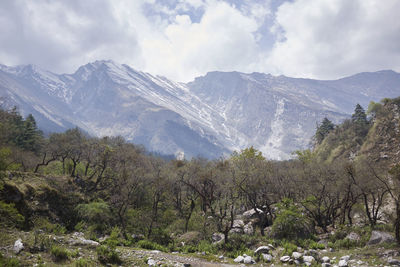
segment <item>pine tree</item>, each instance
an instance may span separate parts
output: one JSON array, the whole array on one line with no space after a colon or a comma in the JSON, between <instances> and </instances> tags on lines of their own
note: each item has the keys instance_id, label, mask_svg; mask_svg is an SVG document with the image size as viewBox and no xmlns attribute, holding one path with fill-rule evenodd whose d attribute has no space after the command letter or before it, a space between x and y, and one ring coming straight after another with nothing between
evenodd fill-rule
<instances>
[{"instance_id":1,"label":"pine tree","mask_svg":"<svg viewBox=\"0 0 400 267\"><path fill-rule=\"evenodd\" d=\"M29 114L25 120L24 123L24 130L22 136L22 142L21 146L25 149L31 151L36 152L39 150L40 146L40 140L42 139L42 135L41 131L38 130L36 122L32 114Z\"/></svg>"},{"instance_id":2,"label":"pine tree","mask_svg":"<svg viewBox=\"0 0 400 267\"><path fill-rule=\"evenodd\" d=\"M352 114L352 121L359 124L368 124L367 116L364 109L363 108L360 104L357 104L354 111L354 114Z\"/></svg>"},{"instance_id":3,"label":"pine tree","mask_svg":"<svg viewBox=\"0 0 400 267\"><path fill-rule=\"evenodd\" d=\"M354 125L355 133L359 136L365 136L368 132L369 123L367 117L365 110L364 110L360 104L357 104L355 108L354 112L352 115L352 121Z\"/></svg>"},{"instance_id":4,"label":"pine tree","mask_svg":"<svg viewBox=\"0 0 400 267\"><path fill-rule=\"evenodd\" d=\"M320 126L317 126L315 137L317 144L321 144L322 142L326 137L329 133L331 131L335 128L335 126L329 119L325 117L322 122Z\"/></svg>"}]
</instances>

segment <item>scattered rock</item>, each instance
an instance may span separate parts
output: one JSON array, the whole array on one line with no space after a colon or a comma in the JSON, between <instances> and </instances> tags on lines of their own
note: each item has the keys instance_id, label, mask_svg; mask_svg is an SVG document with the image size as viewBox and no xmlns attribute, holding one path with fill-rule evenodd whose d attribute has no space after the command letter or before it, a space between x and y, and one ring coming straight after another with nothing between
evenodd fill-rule
<instances>
[{"instance_id":1,"label":"scattered rock","mask_svg":"<svg viewBox=\"0 0 400 267\"><path fill-rule=\"evenodd\" d=\"M248 235L253 235L254 231L254 229L251 222L247 224L246 224L243 229L244 233Z\"/></svg>"},{"instance_id":2,"label":"scattered rock","mask_svg":"<svg viewBox=\"0 0 400 267\"><path fill-rule=\"evenodd\" d=\"M262 254L263 260L267 262L271 262L273 258L272 255L268 254Z\"/></svg>"},{"instance_id":3,"label":"scattered rock","mask_svg":"<svg viewBox=\"0 0 400 267\"><path fill-rule=\"evenodd\" d=\"M324 267L330 267L333 266L329 263L322 263L321 266Z\"/></svg>"},{"instance_id":4,"label":"scattered rock","mask_svg":"<svg viewBox=\"0 0 400 267\"><path fill-rule=\"evenodd\" d=\"M385 243L391 243L396 242L395 238L389 233L380 231L372 231L370 240L368 241L367 245L373 245Z\"/></svg>"},{"instance_id":5,"label":"scattered rock","mask_svg":"<svg viewBox=\"0 0 400 267\"><path fill-rule=\"evenodd\" d=\"M151 266L156 266L156 261L154 260L155 259L149 258L147 262L148 265Z\"/></svg>"},{"instance_id":6,"label":"scattered rock","mask_svg":"<svg viewBox=\"0 0 400 267\"><path fill-rule=\"evenodd\" d=\"M225 259L224 258L223 254L222 256L221 254L218 258L221 260Z\"/></svg>"},{"instance_id":7,"label":"scattered rock","mask_svg":"<svg viewBox=\"0 0 400 267\"><path fill-rule=\"evenodd\" d=\"M244 259L243 263L247 264L251 264L255 262L254 261L251 256L245 256Z\"/></svg>"},{"instance_id":8,"label":"scattered rock","mask_svg":"<svg viewBox=\"0 0 400 267\"><path fill-rule=\"evenodd\" d=\"M350 255L345 255L341 257L340 260L343 260L347 262L347 260L348 262L351 257Z\"/></svg>"},{"instance_id":9,"label":"scattered rock","mask_svg":"<svg viewBox=\"0 0 400 267\"><path fill-rule=\"evenodd\" d=\"M341 259L338 264L339 267L347 267L348 265L347 261L345 260L343 260Z\"/></svg>"},{"instance_id":10,"label":"scattered rock","mask_svg":"<svg viewBox=\"0 0 400 267\"><path fill-rule=\"evenodd\" d=\"M345 238L346 239L348 239L352 241L358 241L360 240L360 236L356 233L354 232L352 232L348 234Z\"/></svg>"},{"instance_id":11,"label":"scattered rock","mask_svg":"<svg viewBox=\"0 0 400 267\"><path fill-rule=\"evenodd\" d=\"M311 263L315 261L315 258L312 256L303 256L303 260L305 263L309 262L307 263Z\"/></svg>"},{"instance_id":12,"label":"scattered rock","mask_svg":"<svg viewBox=\"0 0 400 267\"><path fill-rule=\"evenodd\" d=\"M324 263L329 263L330 262L330 258L327 256L323 256L325 257L322 257L321 261Z\"/></svg>"},{"instance_id":13,"label":"scattered rock","mask_svg":"<svg viewBox=\"0 0 400 267\"><path fill-rule=\"evenodd\" d=\"M389 258L388 261L389 264L395 266L400 266L400 260L391 258Z\"/></svg>"},{"instance_id":14,"label":"scattered rock","mask_svg":"<svg viewBox=\"0 0 400 267\"><path fill-rule=\"evenodd\" d=\"M13 247L13 251L17 254L19 254L24 248L24 246L21 239L17 239L19 240L16 240Z\"/></svg>"},{"instance_id":15,"label":"scattered rock","mask_svg":"<svg viewBox=\"0 0 400 267\"><path fill-rule=\"evenodd\" d=\"M78 232L76 232L72 234L72 238L68 241L70 245L77 246L85 246L96 247L100 245L98 242L91 240L85 239L84 237L84 233Z\"/></svg>"},{"instance_id":16,"label":"scattered rock","mask_svg":"<svg viewBox=\"0 0 400 267\"><path fill-rule=\"evenodd\" d=\"M233 226L231 227L236 228L243 228L245 226L245 222L244 224L243 220L241 220L237 219L233 221Z\"/></svg>"},{"instance_id":17,"label":"scattered rock","mask_svg":"<svg viewBox=\"0 0 400 267\"><path fill-rule=\"evenodd\" d=\"M234 233L235 234L243 234L244 233L243 228L232 228L229 232L230 234Z\"/></svg>"},{"instance_id":18,"label":"scattered rock","mask_svg":"<svg viewBox=\"0 0 400 267\"><path fill-rule=\"evenodd\" d=\"M254 215L255 217L257 213L262 213L264 212L260 209L257 209L257 212L255 209L251 209L251 210L246 211L243 213L243 217L244 219L248 219L248 220L254 217Z\"/></svg>"},{"instance_id":19,"label":"scattered rock","mask_svg":"<svg viewBox=\"0 0 400 267\"><path fill-rule=\"evenodd\" d=\"M302 254L298 252L293 252L292 254L292 258L296 260L299 260L302 256Z\"/></svg>"},{"instance_id":20,"label":"scattered rock","mask_svg":"<svg viewBox=\"0 0 400 267\"><path fill-rule=\"evenodd\" d=\"M291 256L284 255L286 256L282 256L280 259L281 262L285 263L289 262L291 258L289 257Z\"/></svg>"},{"instance_id":21,"label":"scattered rock","mask_svg":"<svg viewBox=\"0 0 400 267\"><path fill-rule=\"evenodd\" d=\"M238 263L242 263L244 261L244 257L242 256L238 256L238 257L234 259L234 262Z\"/></svg>"},{"instance_id":22,"label":"scattered rock","mask_svg":"<svg viewBox=\"0 0 400 267\"><path fill-rule=\"evenodd\" d=\"M256 254L261 253L269 253L270 249L270 247L268 246L261 246L257 248L254 253Z\"/></svg>"}]
</instances>

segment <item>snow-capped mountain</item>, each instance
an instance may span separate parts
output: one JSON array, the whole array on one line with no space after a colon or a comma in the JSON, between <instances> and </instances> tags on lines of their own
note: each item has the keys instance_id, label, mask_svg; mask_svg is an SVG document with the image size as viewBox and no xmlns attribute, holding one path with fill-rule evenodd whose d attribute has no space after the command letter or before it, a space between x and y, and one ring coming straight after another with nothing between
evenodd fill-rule
<instances>
[{"instance_id":1,"label":"snow-capped mountain","mask_svg":"<svg viewBox=\"0 0 400 267\"><path fill-rule=\"evenodd\" d=\"M199 155L214 158L252 145L262 151L269 159L288 159L294 150L307 148L317 123L326 116L335 122L339 122L351 114L356 103L360 103L366 107L370 100L377 101L384 97L394 97L400 95L400 74L390 71L363 73L335 81L323 81L307 79L300 79L257 73L247 74L236 72L212 72L189 83L177 83L166 78L135 70L126 65L121 65L111 61L97 61L80 67L75 73L59 75L32 65L12 67L0 65L0 95L5 97L9 104L17 105L24 115L31 113L37 118L39 126L48 132L65 130L76 125L95 136L116 135L124 136L127 140L142 144L150 151L156 151L166 154L179 154L184 151L186 158Z\"/></svg>"}]
</instances>

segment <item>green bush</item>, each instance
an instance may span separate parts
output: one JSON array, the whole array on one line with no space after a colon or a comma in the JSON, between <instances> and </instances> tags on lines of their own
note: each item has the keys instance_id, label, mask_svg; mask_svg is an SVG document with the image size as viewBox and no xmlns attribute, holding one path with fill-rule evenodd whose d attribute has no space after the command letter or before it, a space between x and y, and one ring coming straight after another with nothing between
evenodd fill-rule
<instances>
[{"instance_id":1,"label":"green bush","mask_svg":"<svg viewBox=\"0 0 400 267\"><path fill-rule=\"evenodd\" d=\"M307 239L303 240L298 240L297 244L302 247L308 249L325 249L325 245L323 244L321 244L312 239Z\"/></svg>"},{"instance_id":2,"label":"green bush","mask_svg":"<svg viewBox=\"0 0 400 267\"><path fill-rule=\"evenodd\" d=\"M217 247L213 245L209 242L207 240L203 240L199 242L197 246L197 251L202 252L204 252L210 254L217 254Z\"/></svg>"},{"instance_id":3,"label":"green bush","mask_svg":"<svg viewBox=\"0 0 400 267\"><path fill-rule=\"evenodd\" d=\"M75 261L74 266L77 267L89 267L94 266L96 265L92 263L85 259L81 258L82 259L77 259L79 260Z\"/></svg>"},{"instance_id":4,"label":"green bush","mask_svg":"<svg viewBox=\"0 0 400 267\"><path fill-rule=\"evenodd\" d=\"M51 248L50 253L52 256L54 261L57 262L64 261L68 259L69 257L69 251L66 249L62 247L56 246L53 245Z\"/></svg>"},{"instance_id":5,"label":"green bush","mask_svg":"<svg viewBox=\"0 0 400 267\"><path fill-rule=\"evenodd\" d=\"M2 201L0 201L0 226L5 227L18 227L22 225L25 219L18 211L15 207L14 203L12 203L8 204Z\"/></svg>"},{"instance_id":6,"label":"green bush","mask_svg":"<svg viewBox=\"0 0 400 267\"><path fill-rule=\"evenodd\" d=\"M91 229L97 232L102 233L108 229L111 224L112 218L110 209L107 203L101 200L97 201L94 201L87 204L78 204L75 210L81 220L85 222L92 227ZM78 225L74 226L77 227Z\"/></svg>"},{"instance_id":7,"label":"green bush","mask_svg":"<svg viewBox=\"0 0 400 267\"><path fill-rule=\"evenodd\" d=\"M141 248L152 250L157 250L165 252L168 252L167 248L154 242L147 240L141 240L137 242L137 246Z\"/></svg>"},{"instance_id":8,"label":"green bush","mask_svg":"<svg viewBox=\"0 0 400 267\"><path fill-rule=\"evenodd\" d=\"M173 242L172 238L171 238L169 233L165 230L167 229L157 228L155 228L152 232L152 233L149 239L154 242L160 244L164 246L168 246L169 243Z\"/></svg>"},{"instance_id":9,"label":"green bush","mask_svg":"<svg viewBox=\"0 0 400 267\"><path fill-rule=\"evenodd\" d=\"M110 247L106 245L102 245L98 247L97 248L96 250L98 258L101 263L105 264L109 263L114 264L120 264L122 263L122 259L121 261L119 254L115 249Z\"/></svg>"},{"instance_id":10,"label":"green bush","mask_svg":"<svg viewBox=\"0 0 400 267\"><path fill-rule=\"evenodd\" d=\"M54 224L49 221L48 219L41 217L37 217L32 220L34 225L34 228L42 230L48 233L53 233L57 235L64 234L65 234L67 230L66 229L64 226L58 224Z\"/></svg>"},{"instance_id":11,"label":"green bush","mask_svg":"<svg viewBox=\"0 0 400 267\"><path fill-rule=\"evenodd\" d=\"M305 217L299 209L293 202L293 200L289 199L285 199L280 203L278 205L278 209L277 213L276 218L273 223L271 233L274 238L281 239L294 240L299 239L303 239L311 237L311 231L309 228L309 224Z\"/></svg>"},{"instance_id":12,"label":"green bush","mask_svg":"<svg viewBox=\"0 0 400 267\"><path fill-rule=\"evenodd\" d=\"M15 258L8 258L4 257L0 252L0 266L5 267L17 267L21 266L21 264L19 260Z\"/></svg>"},{"instance_id":13,"label":"green bush","mask_svg":"<svg viewBox=\"0 0 400 267\"><path fill-rule=\"evenodd\" d=\"M283 249L284 247L283 255L292 255L293 252L297 251L297 245L294 244L290 242L286 241L285 240L282 244Z\"/></svg>"},{"instance_id":14,"label":"green bush","mask_svg":"<svg viewBox=\"0 0 400 267\"><path fill-rule=\"evenodd\" d=\"M46 234L40 233L37 231L35 231L34 236L34 242L30 247L31 252L33 253L41 251L47 251L51 248L53 244L53 240Z\"/></svg>"},{"instance_id":15,"label":"green bush","mask_svg":"<svg viewBox=\"0 0 400 267\"><path fill-rule=\"evenodd\" d=\"M226 256L231 258L235 258L240 255L245 254L252 256L254 253L253 251L248 249L248 248L253 246L255 245L257 241L252 237L245 235L236 234L232 234L230 237L229 242L225 244L226 243L221 243L217 245L217 249L225 251Z\"/></svg>"}]
</instances>

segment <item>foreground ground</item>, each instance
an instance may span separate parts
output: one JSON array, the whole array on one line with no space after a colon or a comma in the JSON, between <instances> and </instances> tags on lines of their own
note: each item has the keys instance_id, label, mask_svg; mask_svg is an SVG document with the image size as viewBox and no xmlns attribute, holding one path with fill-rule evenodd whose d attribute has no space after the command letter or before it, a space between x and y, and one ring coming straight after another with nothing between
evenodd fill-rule
<instances>
[{"instance_id":1,"label":"foreground ground","mask_svg":"<svg viewBox=\"0 0 400 267\"><path fill-rule=\"evenodd\" d=\"M119 254L122 262L117 264L104 264L100 262L96 250L99 245L94 243L75 242L76 234L67 234L61 235L37 234L7 229L0 229L0 251L4 258L11 258L18 259L19 264L15 261L14 265L7 263L8 265L0 262L0 265L9 266L97 266L101 265L116 266L148 266L153 264L156 266L191 266L198 267L203 266L207 267L222 266L227 267L245 265L242 263L235 263L232 258L225 257L224 255L214 255L207 253L181 253L175 252L167 253L156 250L147 250L135 247L121 246L117 246L116 250ZM374 246L367 246L360 248L332 250L334 249L323 249L310 251L315 258L329 257L329 263L322 266L344 266L339 264L340 259L344 256L350 256L346 261L347 266L400 266L400 250L394 243ZM265 262L262 258L252 255L256 262L252 266L286 266L290 263L282 263L281 258L285 253L283 248L277 247L270 251L273 258L271 262ZM58 257L49 249L43 248L43 251L34 251L33 248L38 246L39 243L44 246L51 243L69 252L66 258ZM21 239L25 247L18 253L16 253L14 244L17 239ZM321 262L313 261L310 266L321 266ZM302 254L307 255L307 251L298 248ZM300 265L306 265L303 261Z\"/></svg>"}]
</instances>

